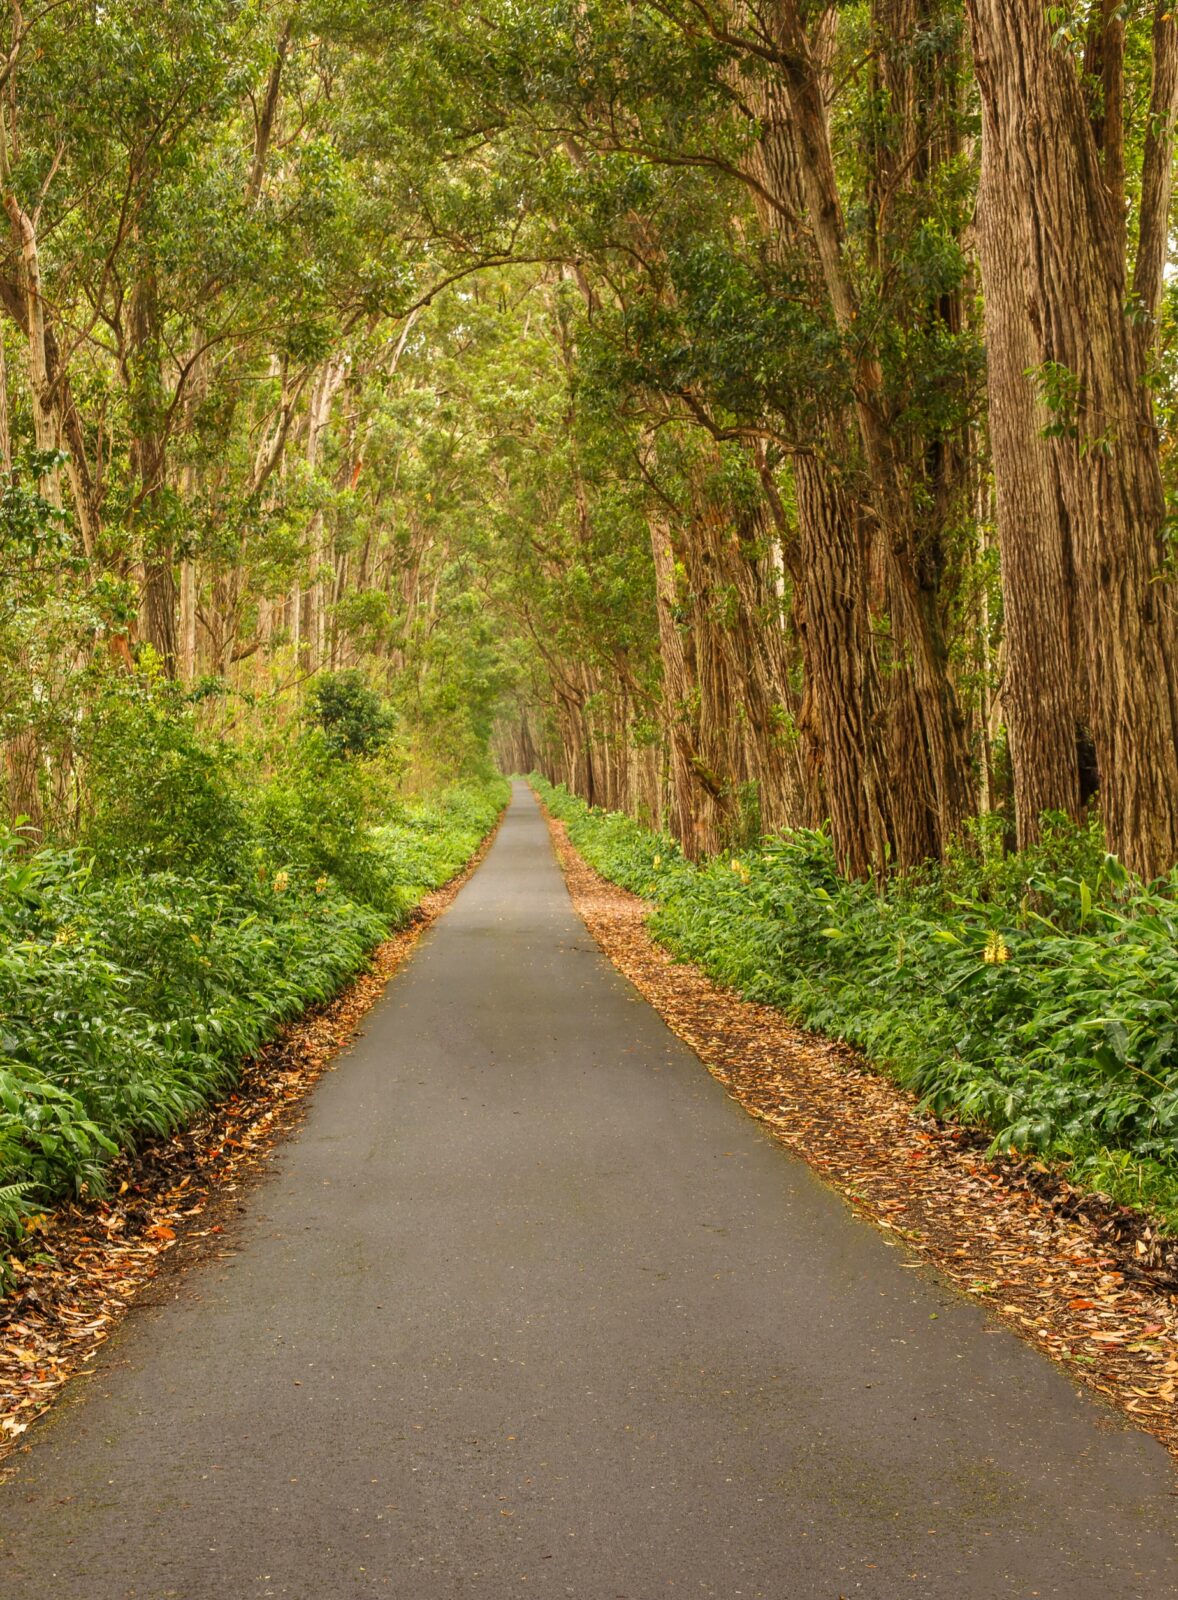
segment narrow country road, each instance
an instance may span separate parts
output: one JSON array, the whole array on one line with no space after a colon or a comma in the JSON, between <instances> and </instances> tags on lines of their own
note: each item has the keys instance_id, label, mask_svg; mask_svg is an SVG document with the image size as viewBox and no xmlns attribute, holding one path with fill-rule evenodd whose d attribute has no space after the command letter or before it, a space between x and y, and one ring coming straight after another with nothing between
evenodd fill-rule
<instances>
[{"instance_id":1,"label":"narrow country road","mask_svg":"<svg viewBox=\"0 0 1178 1600\"><path fill-rule=\"evenodd\" d=\"M910 1262L757 1128L598 953L570 905L535 804L521 787L488 860L387 991L361 1039L316 1090L307 1120L251 1195L232 1258L204 1263L174 1281L174 1300L133 1312L99 1365L38 1429L14 1479L0 1489L0 1594L7 1600L204 1600L509 1597L645 1600L666 1596L791 1600L911 1597L1113 1600L1178 1593L1178 1484L1160 1446L1123 1427L1033 1351Z\"/></svg>"}]
</instances>

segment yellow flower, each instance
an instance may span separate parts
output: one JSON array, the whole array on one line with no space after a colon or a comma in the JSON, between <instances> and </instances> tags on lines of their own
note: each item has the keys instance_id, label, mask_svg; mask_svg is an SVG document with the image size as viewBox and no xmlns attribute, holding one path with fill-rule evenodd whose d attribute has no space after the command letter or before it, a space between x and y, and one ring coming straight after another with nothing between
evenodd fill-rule
<instances>
[{"instance_id":1,"label":"yellow flower","mask_svg":"<svg viewBox=\"0 0 1178 1600\"><path fill-rule=\"evenodd\" d=\"M54 945L61 946L71 943L75 937L75 932L69 925L63 925L56 930L54 937Z\"/></svg>"},{"instance_id":2,"label":"yellow flower","mask_svg":"<svg viewBox=\"0 0 1178 1600\"><path fill-rule=\"evenodd\" d=\"M282 870L275 874L273 882L273 889L276 894L284 892L289 883L289 872Z\"/></svg>"},{"instance_id":3,"label":"yellow flower","mask_svg":"<svg viewBox=\"0 0 1178 1600\"><path fill-rule=\"evenodd\" d=\"M656 870L662 865L662 858L661 854L656 854L653 859L653 866Z\"/></svg>"},{"instance_id":4,"label":"yellow flower","mask_svg":"<svg viewBox=\"0 0 1178 1600\"><path fill-rule=\"evenodd\" d=\"M324 874L317 879L314 886L316 894L321 895L325 892L328 886L328 877Z\"/></svg>"},{"instance_id":5,"label":"yellow flower","mask_svg":"<svg viewBox=\"0 0 1178 1600\"><path fill-rule=\"evenodd\" d=\"M1010 959L1011 952L1000 934L997 930L991 930L988 935L986 944L983 951L983 961L988 964L1002 964Z\"/></svg>"}]
</instances>

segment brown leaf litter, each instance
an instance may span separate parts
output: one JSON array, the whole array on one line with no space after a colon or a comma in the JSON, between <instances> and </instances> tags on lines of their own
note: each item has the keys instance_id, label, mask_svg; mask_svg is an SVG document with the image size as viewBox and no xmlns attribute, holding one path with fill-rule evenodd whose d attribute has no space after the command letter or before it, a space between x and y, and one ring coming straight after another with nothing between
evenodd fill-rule
<instances>
[{"instance_id":1,"label":"brown leaf litter","mask_svg":"<svg viewBox=\"0 0 1178 1600\"><path fill-rule=\"evenodd\" d=\"M780 1010L750 1002L711 980L697 967L678 961L646 931L651 905L598 875L570 844L564 824L549 816L549 826L574 905L601 948L744 1108L847 1198L857 1210L994 1311L1006 1324L1178 1454L1178 1243L1159 1236L1143 1215L1077 1189L1049 1163L1024 1158L987 1158L984 1136L921 1112L916 1098L879 1073L852 1050L792 1025Z\"/></svg>"},{"instance_id":2,"label":"brown leaf litter","mask_svg":"<svg viewBox=\"0 0 1178 1600\"><path fill-rule=\"evenodd\" d=\"M338 1052L356 1035L366 1014L423 933L451 903L490 847L494 829L460 875L424 898L408 925L375 949L365 970L332 1001L302 1014L246 1064L233 1091L188 1128L119 1158L111 1169L107 1195L77 1202L30 1221L26 1237L11 1259L15 1284L0 1302L0 1459L20 1448L29 1425L48 1408L68 1379L88 1364L131 1305L153 1283L198 1256L223 1250L249 1184L305 1109L308 1094Z\"/></svg>"}]
</instances>

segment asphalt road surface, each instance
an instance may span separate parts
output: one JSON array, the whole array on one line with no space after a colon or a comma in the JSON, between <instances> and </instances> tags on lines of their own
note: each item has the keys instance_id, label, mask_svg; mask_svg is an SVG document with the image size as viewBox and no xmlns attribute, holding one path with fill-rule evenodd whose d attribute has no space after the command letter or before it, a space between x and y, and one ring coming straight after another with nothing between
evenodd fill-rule
<instances>
[{"instance_id":1,"label":"asphalt road surface","mask_svg":"<svg viewBox=\"0 0 1178 1600\"><path fill-rule=\"evenodd\" d=\"M497 1598L837 1600L1161 1597L1178 1593L1178 1482L1160 1445L1116 1420L1038 1355L907 1258L756 1127L597 951L570 905L536 805L522 788L484 865L391 984L360 1039L315 1091L309 1116L249 1198L232 1258L199 1264L173 1282L174 1300L132 1312L88 1378L36 1430L15 1479L0 1489L0 1594L5 1600Z\"/></svg>"}]
</instances>

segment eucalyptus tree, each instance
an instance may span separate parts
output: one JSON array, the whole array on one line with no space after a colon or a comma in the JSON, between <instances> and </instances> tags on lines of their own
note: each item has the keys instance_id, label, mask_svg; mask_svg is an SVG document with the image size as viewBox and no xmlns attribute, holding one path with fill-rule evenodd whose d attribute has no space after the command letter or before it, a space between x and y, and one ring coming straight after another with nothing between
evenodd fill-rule
<instances>
[{"instance_id":1,"label":"eucalyptus tree","mask_svg":"<svg viewBox=\"0 0 1178 1600\"><path fill-rule=\"evenodd\" d=\"M1178 24L1167 5L1065 7L1054 19L1033 0L1007 5L970 0L969 15L984 116L983 144L986 180L980 235L992 359L990 392L996 447L995 466L1012 623L1010 639L1024 691L1012 701L1027 762L1026 813L1046 803L1074 805L1074 777L1068 749L1069 722L1087 721L1094 742L1104 820L1112 845L1134 869L1149 875L1169 868L1178 854L1178 666L1170 527L1152 391L1157 380L1159 319L1169 254L1175 119L1178 115Z\"/></svg>"}]
</instances>

